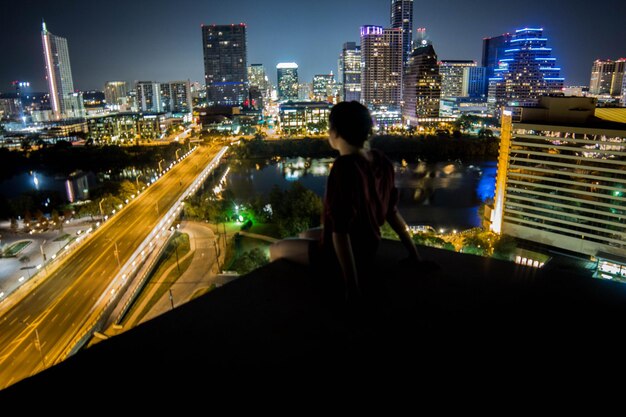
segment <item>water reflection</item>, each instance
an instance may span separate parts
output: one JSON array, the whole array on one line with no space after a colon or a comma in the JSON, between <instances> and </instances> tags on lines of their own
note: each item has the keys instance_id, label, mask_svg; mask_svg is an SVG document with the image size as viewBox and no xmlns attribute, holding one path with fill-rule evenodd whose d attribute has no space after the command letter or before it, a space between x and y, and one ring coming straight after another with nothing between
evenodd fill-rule
<instances>
[{"instance_id":1,"label":"water reflection","mask_svg":"<svg viewBox=\"0 0 626 417\"><path fill-rule=\"evenodd\" d=\"M396 161L394 165L396 176L396 182L400 195L399 208L410 225L429 225L436 228L449 228L464 229L480 225L478 207L487 199L493 197L495 185L496 162L464 163L460 161L449 161L436 163ZM231 190L236 198L243 200L257 196L266 196L275 185L284 190L294 181L299 181L306 187L323 196L326 180L334 158L281 158L260 163L243 163L233 166L226 183L226 188Z\"/></svg>"}]
</instances>

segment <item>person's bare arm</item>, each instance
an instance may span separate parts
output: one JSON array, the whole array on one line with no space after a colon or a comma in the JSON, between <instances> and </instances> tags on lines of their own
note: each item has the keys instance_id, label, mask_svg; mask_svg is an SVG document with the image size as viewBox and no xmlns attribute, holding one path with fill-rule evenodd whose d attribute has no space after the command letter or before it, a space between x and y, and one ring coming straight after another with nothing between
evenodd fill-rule
<instances>
[{"instance_id":1,"label":"person's bare arm","mask_svg":"<svg viewBox=\"0 0 626 417\"><path fill-rule=\"evenodd\" d=\"M332 237L334 249L342 271L346 288L346 294L348 297L348 292L351 285L355 285L358 291L358 278L355 260L354 259L350 237L347 233L339 233L333 232Z\"/></svg>"},{"instance_id":2,"label":"person's bare arm","mask_svg":"<svg viewBox=\"0 0 626 417\"><path fill-rule=\"evenodd\" d=\"M422 259L413 241L409 232L409 229L405 221L399 212L396 210L388 215L387 220L389 224L399 237L402 243L403 243L409 254L409 258L413 259L417 261L421 261Z\"/></svg>"}]
</instances>

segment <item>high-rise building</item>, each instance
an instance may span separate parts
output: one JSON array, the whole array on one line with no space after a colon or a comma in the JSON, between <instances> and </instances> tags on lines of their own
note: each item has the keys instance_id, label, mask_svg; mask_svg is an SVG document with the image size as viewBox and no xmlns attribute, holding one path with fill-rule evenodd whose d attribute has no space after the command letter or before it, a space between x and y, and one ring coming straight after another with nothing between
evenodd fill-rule
<instances>
[{"instance_id":1,"label":"high-rise building","mask_svg":"<svg viewBox=\"0 0 626 417\"><path fill-rule=\"evenodd\" d=\"M615 61L609 60L596 60L592 66L589 93L593 95L608 95L614 97L618 97L622 95L622 86L626 69L626 58L622 58Z\"/></svg>"},{"instance_id":2,"label":"high-rise building","mask_svg":"<svg viewBox=\"0 0 626 417\"><path fill-rule=\"evenodd\" d=\"M163 111L161 96L161 87L160 83L151 81L138 81L136 84L136 97L138 110L142 112L157 113Z\"/></svg>"},{"instance_id":3,"label":"high-rise building","mask_svg":"<svg viewBox=\"0 0 626 417\"><path fill-rule=\"evenodd\" d=\"M42 32L41 32L47 81L50 95L50 102L55 119L59 119L80 117L84 117L84 109L81 95L74 92L73 81L67 39L53 34L48 31L45 22L42 22Z\"/></svg>"},{"instance_id":4,"label":"high-rise building","mask_svg":"<svg viewBox=\"0 0 626 417\"><path fill-rule=\"evenodd\" d=\"M413 0L392 0L391 5L391 28L400 28L402 32L402 59L403 65L407 63L410 54L413 48L413 37L412 33L413 23Z\"/></svg>"},{"instance_id":5,"label":"high-rise building","mask_svg":"<svg viewBox=\"0 0 626 417\"><path fill-rule=\"evenodd\" d=\"M293 100L298 100L298 85L299 81L298 76L298 64L291 62L289 63L280 63L276 65L277 72L278 94L278 100L282 101Z\"/></svg>"},{"instance_id":6,"label":"high-rise building","mask_svg":"<svg viewBox=\"0 0 626 417\"><path fill-rule=\"evenodd\" d=\"M271 94L271 84L264 68L263 64L252 64L248 68L248 79L250 87L256 87L260 93L264 101L269 101Z\"/></svg>"},{"instance_id":7,"label":"high-rise building","mask_svg":"<svg viewBox=\"0 0 626 417\"><path fill-rule=\"evenodd\" d=\"M516 119L510 110L503 111L496 187L493 208L485 212L491 230L526 240L600 258L610 254L621 257L622 263L626 255L626 136L626 123L604 122L600 109L596 109L596 97L542 97L536 107L521 108ZM622 278L626 278L626 269L622 269ZM617 112L626 110L613 108Z\"/></svg>"},{"instance_id":8,"label":"high-rise building","mask_svg":"<svg viewBox=\"0 0 626 417\"><path fill-rule=\"evenodd\" d=\"M345 42L339 58L338 73L338 83L341 84L342 89L341 94L342 99L346 101L360 101L361 97L361 47L354 42Z\"/></svg>"},{"instance_id":9,"label":"high-rise building","mask_svg":"<svg viewBox=\"0 0 626 417\"><path fill-rule=\"evenodd\" d=\"M123 81L111 81L105 83L104 92L105 96L105 100L108 106L119 106L126 103L127 98L128 94L128 86L127 82Z\"/></svg>"},{"instance_id":10,"label":"high-rise building","mask_svg":"<svg viewBox=\"0 0 626 417\"><path fill-rule=\"evenodd\" d=\"M312 83L313 100L318 101L332 101L332 96L333 98L335 87L334 89L335 81L334 75L332 72L329 74L320 74L314 75Z\"/></svg>"},{"instance_id":11,"label":"high-rise building","mask_svg":"<svg viewBox=\"0 0 626 417\"><path fill-rule=\"evenodd\" d=\"M486 100L486 67L470 67L468 68L464 68L463 79L463 95L468 97L477 98L483 98Z\"/></svg>"},{"instance_id":12,"label":"high-rise building","mask_svg":"<svg viewBox=\"0 0 626 417\"><path fill-rule=\"evenodd\" d=\"M247 99L247 84L246 25L242 23L227 25L202 25L202 35L204 55L205 82L207 89L207 104L212 105L223 105L236 106L241 104Z\"/></svg>"},{"instance_id":13,"label":"high-rise building","mask_svg":"<svg viewBox=\"0 0 626 417\"><path fill-rule=\"evenodd\" d=\"M466 70L477 65L475 61L467 60L443 60L439 62L439 72L441 76L441 97L464 97L468 96L468 86L464 84Z\"/></svg>"},{"instance_id":14,"label":"high-rise building","mask_svg":"<svg viewBox=\"0 0 626 417\"><path fill-rule=\"evenodd\" d=\"M170 81L161 85L166 84L169 86L170 99L169 108L165 108L164 111L169 111L175 113L191 113L193 109L191 90L191 85L189 80L182 81Z\"/></svg>"},{"instance_id":15,"label":"high-rise building","mask_svg":"<svg viewBox=\"0 0 626 417\"><path fill-rule=\"evenodd\" d=\"M402 98L402 74L403 70L402 57L402 29L398 28L383 29L382 26L362 26L360 30L362 54L361 94L361 102L370 106L399 106Z\"/></svg>"},{"instance_id":16,"label":"high-rise building","mask_svg":"<svg viewBox=\"0 0 626 417\"><path fill-rule=\"evenodd\" d=\"M418 47L414 48L407 64L404 77L404 103L402 111L402 115L411 126L417 126L419 119L428 118L435 118L439 117L439 112L441 93L441 77L436 53L431 43L424 38Z\"/></svg>"},{"instance_id":17,"label":"high-rise building","mask_svg":"<svg viewBox=\"0 0 626 417\"><path fill-rule=\"evenodd\" d=\"M517 30L508 43L508 47L504 51L504 57L499 59L498 66L494 71L494 76L489 79L489 87L488 100L495 113L499 115L502 106L510 106L531 105L537 102L539 96L551 94L562 94L564 78L560 77L560 69L556 64L556 58L552 57L552 48L546 46L548 39L543 36L543 28L526 28Z\"/></svg>"},{"instance_id":18,"label":"high-rise building","mask_svg":"<svg viewBox=\"0 0 626 417\"><path fill-rule=\"evenodd\" d=\"M498 36L485 38L483 40L482 59L481 66L486 68L486 79L483 93L486 97L488 93L488 79L494 77L494 69L498 68L499 60L505 58L505 49L508 49L509 42L512 38L512 34L506 33Z\"/></svg>"}]
</instances>

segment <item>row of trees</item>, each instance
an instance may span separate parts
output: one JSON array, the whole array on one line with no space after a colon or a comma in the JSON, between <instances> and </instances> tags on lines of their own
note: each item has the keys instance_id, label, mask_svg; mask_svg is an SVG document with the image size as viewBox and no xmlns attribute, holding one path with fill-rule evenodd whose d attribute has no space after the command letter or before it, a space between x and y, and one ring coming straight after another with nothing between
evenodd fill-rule
<instances>
[{"instance_id":1,"label":"row of trees","mask_svg":"<svg viewBox=\"0 0 626 417\"><path fill-rule=\"evenodd\" d=\"M38 212L50 214L54 211L63 213L70 211L78 212L78 215L90 215L95 216L100 214L100 201L105 200L102 204L104 213L109 213L143 188L145 184L137 179L136 181L120 180L117 174L124 169L133 168L140 170L157 169L160 160L171 161L175 159L177 150L186 151L186 147L179 143L154 147L136 146L122 148L117 146L87 147L75 147L66 143L25 153L0 148L0 181L29 170L38 172L48 176L67 176L76 171L103 173L108 175L100 175L97 184L89 190L90 201L73 205L66 202L65 197L61 192L50 190L31 190L12 198L0 196L0 218L12 218L34 216Z\"/></svg>"},{"instance_id":2,"label":"row of trees","mask_svg":"<svg viewBox=\"0 0 626 417\"><path fill-rule=\"evenodd\" d=\"M499 150L499 140L493 136L491 131L485 130L481 137L471 137L467 136L453 137L446 135L405 136L397 135L380 135L371 139L370 144L372 148L380 149L391 157L418 158L436 161L454 159L475 160L496 158ZM233 147L233 156L237 159L270 158L279 155L285 157L322 157L335 156L336 152L330 147L328 140L321 138L287 139L269 141L263 140L260 136L249 140L242 139L239 144Z\"/></svg>"}]
</instances>

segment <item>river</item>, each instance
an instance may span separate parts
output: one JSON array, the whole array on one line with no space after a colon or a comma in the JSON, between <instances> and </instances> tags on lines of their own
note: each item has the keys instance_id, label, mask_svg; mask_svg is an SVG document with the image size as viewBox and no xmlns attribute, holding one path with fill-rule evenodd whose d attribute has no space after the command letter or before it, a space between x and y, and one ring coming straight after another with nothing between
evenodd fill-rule
<instances>
[{"instance_id":1,"label":"river","mask_svg":"<svg viewBox=\"0 0 626 417\"><path fill-rule=\"evenodd\" d=\"M463 230L481 225L478 211L479 207L486 199L493 198L495 185L496 161L468 162L452 161L432 163L423 162L409 163L402 161L394 161L396 176L396 185L400 193L399 209L409 225L427 225L439 230ZM293 181L297 181L317 194L323 196L327 176L334 158L281 158L265 164L257 164L247 161L241 164L233 164L226 180L226 188L232 191L236 199L244 201L257 195L267 195L275 184L285 190Z\"/></svg>"}]
</instances>

